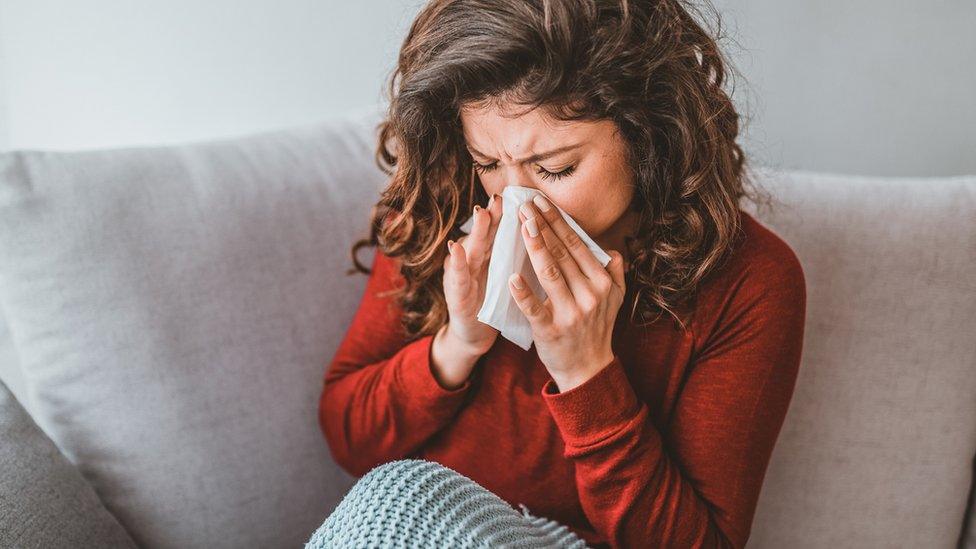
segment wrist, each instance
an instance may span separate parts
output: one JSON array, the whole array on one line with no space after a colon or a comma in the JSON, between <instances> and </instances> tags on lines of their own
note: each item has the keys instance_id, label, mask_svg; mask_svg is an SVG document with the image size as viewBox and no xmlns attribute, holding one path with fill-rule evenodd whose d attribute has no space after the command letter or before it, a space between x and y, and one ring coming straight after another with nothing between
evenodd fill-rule
<instances>
[{"instance_id":1,"label":"wrist","mask_svg":"<svg viewBox=\"0 0 976 549\"><path fill-rule=\"evenodd\" d=\"M473 363L481 356L487 352L487 351L469 343L459 336L452 328L450 323L446 323L441 329L445 342L454 352L460 358L468 360Z\"/></svg>"},{"instance_id":2,"label":"wrist","mask_svg":"<svg viewBox=\"0 0 976 549\"><path fill-rule=\"evenodd\" d=\"M480 355L473 355L448 333L445 325L438 330L434 336L431 348L431 369L435 378L442 387L449 390L454 390L462 387L469 377Z\"/></svg>"},{"instance_id":3,"label":"wrist","mask_svg":"<svg viewBox=\"0 0 976 549\"><path fill-rule=\"evenodd\" d=\"M609 359L589 363L590 365L572 370L563 372L549 372L560 393L568 391L585 383L611 364L615 356L611 354Z\"/></svg>"}]
</instances>

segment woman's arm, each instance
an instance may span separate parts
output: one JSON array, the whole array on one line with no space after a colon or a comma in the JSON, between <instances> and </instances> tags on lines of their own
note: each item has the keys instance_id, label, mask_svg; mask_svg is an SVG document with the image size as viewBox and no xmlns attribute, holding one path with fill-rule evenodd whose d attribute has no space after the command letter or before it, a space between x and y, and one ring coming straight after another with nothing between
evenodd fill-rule
<instances>
[{"instance_id":1,"label":"woman's arm","mask_svg":"<svg viewBox=\"0 0 976 549\"><path fill-rule=\"evenodd\" d=\"M457 372L469 372L477 358L454 344L443 328L436 336L428 335L407 343L400 324L400 309L386 293L402 281L396 262L376 249L372 270L361 304L325 375L318 413L319 422L335 461L355 476L361 476L377 465L408 456L453 419L469 391L471 383Z\"/></svg>"},{"instance_id":2,"label":"woman's arm","mask_svg":"<svg viewBox=\"0 0 976 549\"><path fill-rule=\"evenodd\" d=\"M743 547L747 539L767 466L791 399L800 362L805 316L805 283L799 262L793 257L775 264L766 262L736 288L708 341L696 351L691 370L678 399L665 438L651 420L648 404L638 399L618 357L588 381L561 394L552 380L543 388L543 396L565 440L565 456L575 461L579 495L588 520L617 547ZM637 364L634 371L652 367Z\"/></svg>"}]
</instances>

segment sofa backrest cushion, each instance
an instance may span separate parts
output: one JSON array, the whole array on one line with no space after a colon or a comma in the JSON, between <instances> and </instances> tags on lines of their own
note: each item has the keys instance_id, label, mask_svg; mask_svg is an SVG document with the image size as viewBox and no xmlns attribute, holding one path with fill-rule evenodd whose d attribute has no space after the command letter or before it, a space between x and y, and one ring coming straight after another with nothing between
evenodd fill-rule
<instances>
[{"instance_id":1,"label":"sofa backrest cushion","mask_svg":"<svg viewBox=\"0 0 976 549\"><path fill-rule=\"evenodd\" d=\"M19 362L2 308L0 308L0 379L21 403L27 400L26 388Z\"/></svg>"},{"instance_id":2,"label":"sofa backrest cushion","mask_svg":"<svg viewBox=\"0 0 976 549\"><path fill-rule=\"evenodd\" d=\"M758 180L778 199L773 208L748 209L790 243L801 261L807 283L807 318L803 356L793 398L767 472L752 531L752 547L954 547L959 537L973 475L973 459L976 452L976 338L972 337L976 310L976 177L888 178L758 170Z\"/></svg>"},{"instance_id":3,"label":"sofa backrest cushion","mask_svg":"<svg viewBox=\"0 0 976 549\"><path fill-rule=\"evenodd\" d=\"M316 418L324 370L361 298L367 276L351 274L350 243L367 233L369 212L387 178L372 161L378 111L243 137L175 145L89 151L23 151L0 154L0 299L20 362L32 415L90 482L139 544L157 547L293 547L305 541L355 480L334 464ZM361 261L369 266L371 253L361 253Z\"/></svg>"}]
</instances>

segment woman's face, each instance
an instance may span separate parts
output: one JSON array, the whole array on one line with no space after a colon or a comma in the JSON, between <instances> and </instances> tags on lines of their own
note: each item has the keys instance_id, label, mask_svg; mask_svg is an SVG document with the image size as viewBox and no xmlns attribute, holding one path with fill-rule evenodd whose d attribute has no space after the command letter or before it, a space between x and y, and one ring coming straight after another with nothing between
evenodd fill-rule
<instances>
[{"instance_id":1,"label":"woman's face","mask_svg":"<svg viewBox=\"0 0 976 549\"><path fill-rule=\"evenodd\" d=\"M633 177L626 163L626 143L613 122L608 120L562 122L547 115L538 108L516 118L506 118L494 107L473 108L467 107L460 114L466 143L485 191L490 196L495 193L501 194L506 186L511 185L533 188L542 192L567 213L602 247L619 250L623 233L627 232L632 218L628 208L634 193Z\"/></svg>"}]
</instances>

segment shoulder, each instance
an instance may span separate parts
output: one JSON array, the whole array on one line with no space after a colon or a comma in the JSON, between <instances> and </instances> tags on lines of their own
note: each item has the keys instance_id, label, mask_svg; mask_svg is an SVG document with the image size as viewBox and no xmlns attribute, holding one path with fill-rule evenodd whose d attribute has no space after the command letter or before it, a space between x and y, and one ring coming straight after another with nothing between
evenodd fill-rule
<instances>
[{"instance_id":1,"label":"shoulder","mask_svg":"<svg viewBox=\"0 0 976 549\"><path fill-rule=\"evenodd\" d=\"M367 292L376 297L385 297L389 291L397 289L403 286L405 282L400 267L400 259L396 257L392 257L383 251L380 246L376 246L372 253L373 257L372 264L364 264L369 270L367 286Z\"/></svg>"},{"instance_id":2,"label":"shoulder","mask_svg":"<svg viewBox=\"0 0 976 549\"><path fill-rule=\"evenodd\" d=\"M386 273L398 270L398 267L396 259L390 256L382 250L380 246L375 246L373 254L373 262L370 269L375 272L380 271Z\"/></svg>"},{"instance_id":3,"label":"shoulder","mask_svg":"<svg viewBox=\"0 0 976 549\"><path fill-rule=\"evenodd\" d=\"M781 236L746 212L740 210L740 231L732 248L726 257L704 281L699 288L693 324L698 337L704 338L731 323L752 322L762 319L791 317L802 322L806 301L806 279L801 262L795 251Z\"/></svg>"},{"instance_id":4,"label":"shoulder","mask_svg":"<svg viewBox=\"0 0 976 549\"><path fill-rule=\"evenodd\" d=\"M741 233L742 237L730 256L731 274L739 273L744 282L756 285L776 284L794 288L805 285L804 273L799 258L791 246L779 235L754 218L751 214L740 210L741 218Z\"/></svg>"}]
</instances>

